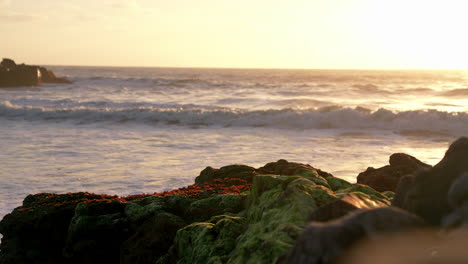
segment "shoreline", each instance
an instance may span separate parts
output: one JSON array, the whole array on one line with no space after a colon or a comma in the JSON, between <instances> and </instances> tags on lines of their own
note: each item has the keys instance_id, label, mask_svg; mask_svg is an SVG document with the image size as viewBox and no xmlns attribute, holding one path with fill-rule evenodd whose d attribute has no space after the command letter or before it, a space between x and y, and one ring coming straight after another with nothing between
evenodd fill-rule
<instances>
[{"instance_id":1,"label":"shoreline","mask_svg":"<svg viewBox=\"0 0 468 264\"><path fill-rule=\"evenodd\" d=\"M231 165L216 169L208 167L201 172L194 184L171 191L122 197L88 193L44 194L28 195L22 204L0 222L0 231L3 235L0 251L0 260L6 262L25 263L31 260L47 259L47 263L95 263L99 262L142 263L191 263L194 258L200 263L214 262L225 263L292 263L297 254L304 254L298 247L310 228L310 221L326 222L335 219L369 218L365 214L355 212L381 212L402 221L402 229L414 226L421 227L423 221L405 212L395 211L389 207L395 200L396 183L407 175L415 174L420 170L433 170L432 166L423 163L408 154L396 153L390 157L390 164L377 169L369 168L358 176L358 183L353 184L307 164L279 160L258 168L242 165ZM265 244L260 251L254 246ZM357 225L352 219L348 225Z\"/></svg>"}]
</instances>

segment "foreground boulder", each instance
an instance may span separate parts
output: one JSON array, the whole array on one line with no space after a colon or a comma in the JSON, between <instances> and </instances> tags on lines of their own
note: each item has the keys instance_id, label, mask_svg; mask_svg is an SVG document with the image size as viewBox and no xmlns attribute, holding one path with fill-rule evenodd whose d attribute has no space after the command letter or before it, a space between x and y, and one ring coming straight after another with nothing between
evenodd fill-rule
<instances>
[{"instance_id":1,"label":"foreground boulder","mask_svg":"<svg viewBox=\"0 0 468 264\"><path fill-rule=\"evenodd\" d=\"M354 245L358 242L365 239L371 239L380 235L392 232L401 232L416 228L420 228L424 226L424 222L418 217L403 210L391 207L385 207L371 210L360 210L341 219L325 223L311 222L301 235L291 252L282 263L295 264L331 264L339 262L346 263L346 261L340 258Z\"/></svg>"},{"instance_id":2,"label":"foreground boulder","mask_svg":"<svg viewBox=\"0 0 468 264\"><path fill-rule=\"evenodd\" d=\"M389 165L376 169L371 167L367 168L367 170L361 173L357 177L357 183L364 184L370 186L379 191L395 191L400 179L404 176L415 173L418 170L431 168L431 166L422 162L415 158L409 155L402 153L396 153L391 155L389 161Z\"/></svg>"},{"instance_id":3,"label":"foreground boulder","mask_svg":"<svg viewBox=\"0 0 468 264\"><path fill-rule=\"evenodd\" d=\"M17 65L13 60L4 58L0 64L0 87L9 87L32 86L39 86L43 83L71 83L70 81L64 78L60 78L55 76L53 72L43 67L28 65L23 64Z\"/></svg>"},{"instance_id":4,"label":"foreground boulder","mask_svg":"<svg viewBox=\"0 0 468 264\"><path fill-rule=\"evenodd\" d=\"M428 222L434 225L439 225L443 217L447 215L453 210L453 206L459 203L458 201L467 195L465 191L467 190L462 184L454 185L450 200L453 205L450 205L448 196L450 188L455 181L468 173L468 138L462 137L451 144L444 157L439 163L432 168L421 171L413 175L408 176L402 179L397 189L395 197L392 204L420 216Z\"/></svg>"}]
</instances>

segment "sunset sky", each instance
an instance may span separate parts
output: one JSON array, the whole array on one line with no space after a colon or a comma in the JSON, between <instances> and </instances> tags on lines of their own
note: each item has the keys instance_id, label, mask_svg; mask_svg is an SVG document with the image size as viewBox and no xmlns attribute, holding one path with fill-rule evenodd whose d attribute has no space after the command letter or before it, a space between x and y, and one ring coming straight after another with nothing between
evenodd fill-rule
<instances>
[{"instance_id":1,"label":"sunset sky","mask_svg":"<svg viewBox=\"0 0 468 264\"><path fill-rule=\"evenodd\" d=\"M468 68L468 35L465 31L468 24L468 1L464 0L276 0L71 0L64 1L52 0L0 0L0 57L10 57L19 62L60 65L145 66L272 68L356 68L364 69L439 68Z\"/></svg>"}]
</instances>

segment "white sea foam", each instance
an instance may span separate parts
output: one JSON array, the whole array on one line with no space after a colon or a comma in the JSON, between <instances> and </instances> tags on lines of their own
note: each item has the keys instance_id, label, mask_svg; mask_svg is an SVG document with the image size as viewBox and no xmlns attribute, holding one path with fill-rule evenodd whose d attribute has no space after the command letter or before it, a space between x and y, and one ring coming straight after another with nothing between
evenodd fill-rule
<instances>
[{"instance_id":1,"label":"white sea foam","mask_svg":"<svg viewBox=\"0 0 468 264\"><path fill-rule=\"evenodd\" d=\"M396 131L428 131L452 134L468 134L468 114L459 112L447 112L434 110L422 111L408 111L396 112L385 109L373 111L363 108L354 108L329 107L314 109L307 109L251 110L192 105L141 103L122 103L99 101L83 102L83 103L71 100L59 100L55 101L45 100L21 100L16 102L4 101L0 103L0 118L12 120L45 121L59 121L77 123L116 122L116 123L131 122L152 125L168 125L232 127L263 127L287 129L357 129L361 130L372 129Z\"/></svg>"},{"instance_id":2,"label":"white sea foam","mask_svg":"<svg viewBox=\"0 0 468 264\"><path fill-rule=\"evenodd\" d=\"M206 166L218 167L235 163L258 167L278 159L307 163L351 181L369 166L379 167L387 164L389 155L396 152L405 152L433 165L441 158L449 142L462 135L468 135L468 99L466 90L468 79L466 72L456 71L445 72L385 71L281 70L190 69L136 68L51 67L58 76L65 76L75 82L71 85L49 84L33 88L29 87L0 89L0 161L0 218L19 204L28 193L86 191L119 194L160 191L193 183L193 178Z\"/></svg>"}]
</instances>

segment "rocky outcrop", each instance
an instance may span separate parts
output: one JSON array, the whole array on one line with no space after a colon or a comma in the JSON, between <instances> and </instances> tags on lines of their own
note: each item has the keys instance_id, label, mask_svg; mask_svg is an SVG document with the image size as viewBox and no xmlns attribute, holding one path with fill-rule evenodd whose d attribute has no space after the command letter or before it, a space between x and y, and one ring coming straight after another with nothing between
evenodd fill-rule
<instances>
[{"instance_id":1,"label":"rocky outcrop","mask_svg":"<svg viewBox=\"0 0 468 264\"><path fill-rule=\"evenodd\" d=\"M454 142L447 151L444 157L438 164L431 168L406 177L399 184L395 197L392 204L420 216L428 222L434 225L439 225L443 217L449 214L454 209L449 203L449 198L455 206L464 194L464 187L458 187L463 180L457 181L456 180L468 173L468 138L464 137ZM450 198L448 197L449 191L454 182Z\"/></svg>"},{"instance_id":2,"label":"rocky outcrop","mask_svg":"<svg viewBox=\"0 0 468 264\"><path fill-rule=\"evenodd\" d=\"M47 69L48 68L40 67L39 68L39 69L41 73L41 79L43 83L63 83L68 84L66 83L71 83L68 79L61 77L57 77L52 71Z\"/></svg>"},{"instance_id":3,"label":"rocky outcrop","mask_svg":"<svg viewBox=\"0 0 468 264\"><path fill-rule=\"evenodd\" d=\"M389 165L376 169L371 167L367 168L367 170L361 173L357 177L357 183L368 185L381 192L386 191L395 191L400 179L404 176L412 174L419 170L431 168L431 166L422 162L415 158L409 155L402 153L396 153L391 155L389 161Z\"/></svg>"},{"instance_id":4,"label":"rocky outcrop","mask_svg":"<svg viewBox=\"0 0 468 264\"><path fill-rule=\"evenodd\" d=\"M158 193L121 197L86 193L66 194L39 194L27 196L22 205L6 216L0 223L0 232L3 236L0 246L0 263L159 263L339 263L348 263L346 257L357 249L355 256L367 254L357 247L361 242L370 241L371 245L388 245L381 238L389 234L404 234L415 228L426 227L426 223L436 225L439 241L443 232L460 238L468 223L468 162L468 138L461 138L452 144L442 161L432 168L402 178L395 195L392 191L380 192L369 186L361 184L353 184L307 165L281 160L266 165L258 169L242 165L232 165L216 169L209 167L202 171L195 184L175 190ZM412 245L433 245L433 240ZM429 258L436 254L417 251ZM389 206L391 202L400 208Z\"/></svg>"},{"instance_id":5,"label":"rocky outcrop","mask_svg":"<svg viewBox=\"0 0 468 264\"><path fill-rule=\"evenodd\" d=\"M383 206L374 210L367 204L358 209L358 205L351 205L354 200L358 203L356 197L347 202L344 197L314 211L311 217L312 221L308 225L289 254L280 263L319 263L323 264L344 263L465 263L468 256L458 243L463 244L467 242L466 238L468 219L468 138L460 138L451 145L442 160L435 167L417 171L414 175L402 177L393 200L393 205L403 208ZM389 192L381 193L381 195L392 196ZM387 253L390 246L393 253ZM346 215L340 218L341 215L334 210ZM345 211L355 211L347 215ZM428 225L432 225L432 229L428 230Z\"/></svg>"},{"instance_id":6,"label":"rocky outcrop","mask_svg":"<svg viewBox=\"0 0 468 264\"><path fill-rule=\"evenodd\" d=\"M319 208L348 195L353 195L371 204L374 198L375 203L385 205L389 203L388 197L366 186L354 185L307 165L280 160L269 164L259 169L241 165L231 165L218 169L208 168L201 172L194 185L170 191L148 195L137 195L125 197L98 195L86 193L72 194L40 194L28 196L21 207L17 208L0 222L0 233L4 235L0 249L0 263L165 263L273 263L286 253L294 244L311 214Z\"/></svg>"},{"instance_id":7,"label":"rocky outcrop","mask_svg":"<svg viewBox=\"0 0 468 264\"><path fill-rule=\"evenodd\" d=\"M43 84L41 83L71 83L70 81L64 78L60 78L55 76L53 72L43 67L28 65L23 64L17 65L13 60L4 58L0 64L0 87L10 87L33 86L38 86Z\"/></svg>"}]
</instances>

